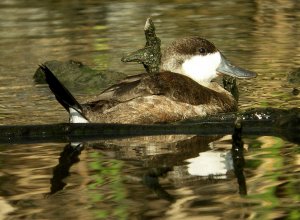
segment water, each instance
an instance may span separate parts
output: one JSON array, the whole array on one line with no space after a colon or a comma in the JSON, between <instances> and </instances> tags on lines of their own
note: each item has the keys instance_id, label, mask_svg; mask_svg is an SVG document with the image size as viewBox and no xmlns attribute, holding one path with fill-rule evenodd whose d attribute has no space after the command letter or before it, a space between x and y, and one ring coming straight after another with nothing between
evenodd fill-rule
<instances>
[{"instance_id":1,"label":"water","mask_svg":"<svg viewBox=\"0 0 300 220\"><path fill-rule=\"evenodd\" d=\"M243 171L246 180L244 189L233 171L230 136L221 137L163 136L152 139L148 137L133 139L107 141L100 143L86 143L83 149L73 152L63 143L0 145L0 219L202 219L300 219L299 169L300 165L299 145L275 136L243 136L245 165ZM130 1L43 1L1 0L0 8L0 124L4 125L57 123L67 121L67 115L45 86L34 85L32 77L38 65L48 60L78 60L94 68L118 70L130 74L142 72L144 68L136 64L124 64L119 61L123 55L145 45L143 27L147 17L152 16L163 45L176 38L189 35L201 35L213 42L231 61L245 68L258 72L257 79L239 81L241 92L239 106L242 111L252 107L273 107L286 108L299 107L300 99L292 94L293 85L286 82L286 74L300 65L299 27L300 23L300 3L296 1L242 1L238 0L224 1ZM75 90L74 95L82 99L89 95ZM63 151L65 158L59 164L59 157ZM214 170L218 170L218 175L207 175Z\"/></svg>"}]
</instances>

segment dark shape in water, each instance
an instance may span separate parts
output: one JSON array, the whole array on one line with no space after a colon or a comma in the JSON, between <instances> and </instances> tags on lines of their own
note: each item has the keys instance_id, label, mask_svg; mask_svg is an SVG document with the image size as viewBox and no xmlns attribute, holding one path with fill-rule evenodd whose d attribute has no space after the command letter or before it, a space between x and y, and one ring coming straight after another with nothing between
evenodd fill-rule
<instances>
[{"instance_id":1,"label":"dark shape in water","mask_svg":"<svg viewBox=\"0 0 300 220\"><path fill-rule=\"evenodd\" d=\"M144 30L146 39L146 43L145 47L129 54L125 56L120 60L123 62L135 62L143 64L144 67L147 72L148 73L152 73L159 72L159 68L161 60L161 50L160 48L161 44L161 40L156 36L155 31L155 27L153 22L151 18L148 18L145 25Z\"/></svg>"},{"instance_id":2,"label":"dark shape in water","mask_svg":"<svg viewBox=\"0 0 300 220\"><path fill-rule=\"evenodd\" d=\"M83 146L81 142L76 146L72 146L71 142L65 146L65 147L60 156L58 165L53 168L53 176L50 181L51 185L50 191L48 195L50 195L55 193L61 190L65 187L66 183L63 180L70 175L69 171L72 165L79 162L79 156L82 150L83 150Z\"/></svg>"},{"instance_id":3,"label":"dark shape in water","mask_svg":"<svg viewBox=\"0 0 300 220\"><path fill-rule=\"evenodd\" d=\"M300 68L296 68L298 69L295 69L287 74L287 81L293 86L292 95L296 96L299 95L300 85Z\"/></svg>"},{"instance_id":4,"label":"dark shape in water","mask_svg":"<svg viewBox=\"0 0 300 220\"><path fill-rule=\"evenodd\" d=\"M125 74L119 72L107 70L105 71L101 71L93 69L82 63L77 61L71 60L65 62L53 60L52 61L48 61L43 64L56 73L57 78L66 86L72 91L91 92L95 89L98 93L100 88L104 88L108 85L113 84L121 78L125 77ZM45 76L43 72L40 67L36 71L33 77L36 83L42 84L46 83Z\"/></svg>"},{"instance_id":5,"label":"dark shape in water","mask_svg":"<svg viewBox=\"0 0 300 220\"><path fill-rule=\"evenodd\" d=\"M287 79L289 83L297 85L300 85L300 68L296 68L298 69L295 69L287 74Z\"/></svg>"},{"instance_id":6,"label":"dark shape in water","mask_svg":"<svg viewBox=\"0 0 300 220\"><path fill-rule=\"evenodd\" d=\"M224 89L225 89L232 94L232 95L237 102L238 102L239 98L239 92L238 87L236 81L237 81L235 77L224 75L222 81L223 79L223 85Z\"/></svg>"},{"instance_id":7,"label":"dark shape in water","mask_svg":"<svg viewBox=\"0 0 300 220\"><path fill-rule=\"evenodd\" d=\"M234 132L232 136L232 148L231 150L234 168L234 172L236 176L238 182L239 188L239 192L242 196L247 194L247 190L245 177L243 171L245 163L244 156L244 143L242 139L242 120L238 117L235 123L235 125Z\"/></svg>"}]
</instances>

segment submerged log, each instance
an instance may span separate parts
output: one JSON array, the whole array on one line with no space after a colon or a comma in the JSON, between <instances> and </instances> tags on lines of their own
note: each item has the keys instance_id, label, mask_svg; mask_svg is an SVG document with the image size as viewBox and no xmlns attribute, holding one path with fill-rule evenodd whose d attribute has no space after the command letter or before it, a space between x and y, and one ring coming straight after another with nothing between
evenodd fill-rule
<instances>
[{"instance_id":1,"label":"submerged log","mask_svg":"<svg viewBox=\"0 0 300 220\"><path fill-rule=\"evenodd\" d=\"M235 100L238 102L239 98L239 92L237 84L237 81L235 77L231 77L231 76L224 75L223 78L223 85L224 89L231 93Z\"/></svg>"},{"instance_id":2,"label":"submerged log","mask_svg":"<svg viewBox=\"0 0 300 220\"><path fill-rule=\"evenodd\" d=\"M242 195L246 195L247 193L246 181L243 170L244 170L245 163L244 156L244 143L242 139L242 131L243 127L241 118L237 116L237 120L235 122L235 126L234 131L232 137L232 147L231 151L234 169L234 172L238 182L239 188L239 194Z\"/></svg>"},{"instance_id":3,"label":"submerged log","mask_svg":"<svg viewBox=\"0 0 300 220\"><path fill-rule=\"evenodd\" d=\"M290 71L287 75L287 81L292 84L299 86L300 84L300 68L297 68L292 71Z\"/></svg>"},{"instance_id":4,"label":"submerged log","mask_svg":"<svg viewBox=\"0 0 300 220\"><path fill-rule=\"evenodd\" d=\"M292 94L295 96L299 95L300 91L300 68L296 68L298 69L295 69L287 74L287 82L291 85L293 86Z\"/></svg>"},{"instance_id":5,"label":"submerged log","mask_svg":"<svg viewBox=\"0 0 300 220\"><path fill-rule=\"evenodd\" d=\"M57 78L71 91L79 91L87 93L88 92L98 92L102 89L115 82L125 77L125 74L120 72L108 70L102 71L97 70L93 69L86 65L78 61L70 60L65 62L53 60L52 61L48 61L44 63L50 70L54 72ZM33 77L36 84L44 84L46 83L45 79L45 75L39 67L36 71Z\"/></svg>"},{"instance_id":6,"label":"submerged log","mask_svg":"<svg viewBox=\"0 0 300 220\"><path fill-rule=\"evenodd\" d=\"M159 72L159 68L161 60L161 50L160 48L161 44L161 40L156 36L154 23L153 22L151 18L148 18L145 25L144 30L145 33L146 43L145 47L129 54L125 56L120 60L123 62L136 62L142 64L147 72L148 73L152 73Z\"/></svg>"},{"instance_id":7,"label":"submerged log","mask_svg":"<svg viewBox=\"0 0 300 220\"><path fill-rule=\"evenodd\" d=\"M234 130L237 114L225 114L202 119L196 119L170 124L138 125L124 124L96 124L92 123L86 124L71 124L67 123L61 124L35 125L0 126L0 143L22 143L45 142L61 142L78 141L95 140L141 136L158 135L181 134L206 135L221 135L232 134ZM300 143L300 108L285 110L268 108L266 109L254 109L243 113L238 116L243 122L243 135L271 135L284 137L290 141Z\"/></svg>"}]
</instances>

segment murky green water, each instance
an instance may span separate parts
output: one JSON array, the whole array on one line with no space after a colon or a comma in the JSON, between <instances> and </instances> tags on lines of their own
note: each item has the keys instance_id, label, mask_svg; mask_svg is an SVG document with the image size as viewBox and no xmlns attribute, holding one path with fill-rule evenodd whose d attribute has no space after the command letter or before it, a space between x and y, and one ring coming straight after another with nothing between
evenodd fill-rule
<instances>
[{"instance_id":1,"label":"murky green water","mask_svg":"<svg viewBox=\"0 0 300 220\"><path fill-rule=\"evenodd\" d=\"M83 149L72 150L65 144L46 144L0 145L0 219L226 219L300 219L300 195L299 180L300 164L299 145L277 137L264 136L254 137L244 137L244 150L245 164L243 168L245 184L235 174L230 150L231 141L229 136L223 137L164 136L153 139L148 137L125 140L113 140L100 143L86 143ZM140 65L120 63L120 58L126 53L145 46L143 28L146 17L152 16L163 45L178 37L193 35L203 36L215 43L222 52L235 63L259 73L257 79L240 81L240 109L244 110L253 107L273 107L288 108L300 106L299 96L292 95L292 89L300 86L289 84L286 80L286 73L300 66L300 4L297 0L273 1L188 1L95 1L43 1L1 0L0 5L0 125L21 124L40 124L66 122L69 118L45 86L35 86L32 77L39 63L54 59L64 61L71 59L78 60L94 68L118 70L131 75L145 70ZM89 94L74 90L75 95L82 99Z\"/></svg>"}]
</instances>

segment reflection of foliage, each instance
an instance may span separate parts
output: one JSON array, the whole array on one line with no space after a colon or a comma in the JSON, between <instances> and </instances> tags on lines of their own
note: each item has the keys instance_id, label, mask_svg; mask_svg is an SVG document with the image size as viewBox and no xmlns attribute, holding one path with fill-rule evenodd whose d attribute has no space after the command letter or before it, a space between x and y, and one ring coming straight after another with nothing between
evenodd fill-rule
<instances>
[{"instance_id":1,"label":"reflection of foliage","mask_svg":"<svg viewBox=\"0 0 300 220\"><path fill-rule=\"evenodd\" d=\"M290 212L289 219L293 220L297 220L300 219L300 211L298 210L293 210Z\"/></svg>"},{"instance_id":2,"label":"reflection of foliage","mask_svg":"<svg viewBox=\"0 0 300 220\"><path fill-rule=\"evenodd\" d=\"M253 170L256 170L262 164L262 160L261 160L257 158L248 158L245 162L245 168ZM261 149L262 142L257 139L257 137L253 137L253 139L249 140L248 141L248 152L254 152L260 149Z\"/></svg>"},{"instance_id":3,"label":"reflection of foliage","mask_svg":"<svg viewBox=\"0 0 300 220\"><path fill-rule=\"evenodd\" d=\"M260 103L260 107L268 107L269 105L270 104L266 101L261 101Z\"/></svg>"},{"instance_id":4,"label":"reflection of foliage","mask_svg":"<svg viewBox=\"0 0 300 220\"><path fill-rule=\"evenodd\" d=\"M127 219L127 206L124 201L126 198L126 193L123 185L121 169L122 169L122 161L111 159L108 161L104 161L101 153L97 152L90 153L90 158L92 158L92 162L88 163L92 173L91 176L92 182L88 185L89 193L92 202L93 210L96 210L95 216L100 219L107 219L108 217L112 217L118 219Z\"/></svg>"},{"instance_id":5,"label":"reflection of foliage","mask_svg":"<svg viewBox=\"0 0 300 220\"><path fill-rule=\"evenodd\" d=\"M249 143L249 147L248 151L250 151L254 149L260 149L262 144L261 141L260 141L255 138L254 137L252 141L251 139L251 143Z\"/></svg>"},{"instance_id":6,"label":"reflection of foliage","mask_svg":"<svg viewBox=\"0 0 300 220\"><path fill-rule=\"evenodd\" d=\"M249 193L248 198L258 201L263 201L262 205L258 206L255 219L268 219L277 215L281 216L284 215L285 219L299 219L300 212L293 207L289 207L286 198L289 198L290 204L296 204L299 199L299 192L297 192L297 187L295 183L295 179L291 179L292 176L286 174L286 165L282 153L283 147L285 144L282 139L275 137L261 137L262 142L261 145L263 153L261 151L255 156L256 160L247 160L247 167L256 167L255 170L260 171L264 175L258 177L259 181L256 187L256 192ZM284 202L285 212L281 211ZM255 177L251 178L255 180Z\"/></svg>"},{"instance_id":7,"label":"reflection of foliage","mask_svg":"<svg viewBox=\"0 0 300 220\"><path fill-rule=\"evenodd\" d=\"M258 159L257 160L253 159L249 160L247 160L246 163L246 168L255 169L261 165L262 163L262 161Z\"/></svg>"},{"instance_id":8,"label":"reflection of foliage","mask_svg":"<svg viewBox=\"0 0 300 220\"><path fill-rule=\"evenodd\" d=\"M109 57L107 53L97 53L97 56L94 57L94 62L103 69L108 69ZM104 38L96 38L93 47L94 47L96 51L106 51L110 49L109 47L108 40L110 39ZM94 29L101 30L105 29L107 27L99 25L97 26L95 26ZM109 77L109 73L107 76L108 77ZM121 77L123 76L122 74ZM107 75L103 75L105 76Z\"/></svg>"},{"instance_id":9,"label":"reflection of foliage","mask_svg":"<svg viewBox=\"0 0 300 220\"><path fill-rule=\"evenodd\" d=\"M294 106L297 107L297 102L295 102L295 99L292 95L291 97L291 92L273 91L275 92L270 92L268 97L260 97L259 102L259 107L273 107L280 108L287 103L291 104L288 107ZM278 100L277 102L274 100Z\"/></svg>"}]
</instances>

